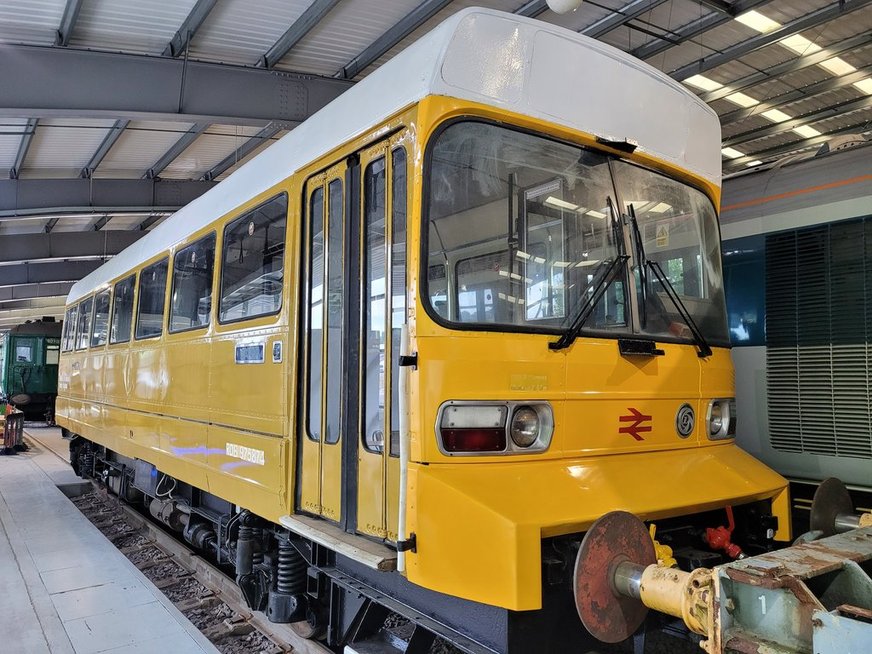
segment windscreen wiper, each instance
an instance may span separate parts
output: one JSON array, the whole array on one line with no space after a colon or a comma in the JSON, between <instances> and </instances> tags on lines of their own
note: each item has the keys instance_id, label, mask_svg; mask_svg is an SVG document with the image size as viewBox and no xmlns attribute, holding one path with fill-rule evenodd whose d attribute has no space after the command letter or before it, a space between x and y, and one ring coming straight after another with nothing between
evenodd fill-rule
<instances>
[{"instance_id":1,"label":"windscreen wiper","mask_svg":"<svg viewBox=\"0 0 872 654\"><path fill-rule=\"evenodd\" d=\"M693 335L694 341L698 349L698 357L705 358L712 355L712 351L702 333L678 294L657 261L647 259L634 207L630 203L628 207L630 221L634 232L635 248L637 255L640 274L640 281L643 291L643 316L646 316L645 307L647 296L647 278L646 269L650 268L673 303Z\"/></svg>"},{"instance_id":2,"label":"windscreen wiper","mask_svg":"<svg viewBox=\"0 0 872 654\"><path fill-rule=\"evenodd\" d=\"M585 289L582 293L586 298L579 308L578 312L567 330L558 340L549 343L549 350L559 350L569 347L578 336L586 321L609 286L624 269L629 256L625 254L621 254L611 261ZM588 296L587 293L592 290L592 295Z\"/></svg>"},{"instance_id":3,"label":"windscreen wiper","mask_svg":"<svg viewBox=\"0 0 872 654\"><path fill-rule=\"evenodd\" d=\"M640 230L636 218L634 206L631 202L628 206L630 224L633 231L634 249L636 264L639 274L639 278L642 300L640 308L640 324L644 330L647 326L647 306L648 292L647 259Z\"/></svg>"}]
</instances>

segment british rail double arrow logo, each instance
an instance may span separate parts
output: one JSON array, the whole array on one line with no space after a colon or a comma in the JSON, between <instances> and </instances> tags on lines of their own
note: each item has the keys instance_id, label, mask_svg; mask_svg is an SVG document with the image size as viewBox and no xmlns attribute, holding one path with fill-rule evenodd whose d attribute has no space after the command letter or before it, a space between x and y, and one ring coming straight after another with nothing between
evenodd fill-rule
<instances>
[{"instance_id":1,"label":"british rail double arrow logo","mask_svg":"<svg viewBox=\"0 0 872 654\"><path fill-rule=\"evenodd\" d=\"M631 435L637 441L641 441L644 439L639 433L652 431L652 426L642 424L652 420L652 416L643 414L634 408L628 407L629 415L622 415L618 418L621 423L628 422L632 422L632 424L619 427L618 432Z\"/></svg>"}]
</instances>

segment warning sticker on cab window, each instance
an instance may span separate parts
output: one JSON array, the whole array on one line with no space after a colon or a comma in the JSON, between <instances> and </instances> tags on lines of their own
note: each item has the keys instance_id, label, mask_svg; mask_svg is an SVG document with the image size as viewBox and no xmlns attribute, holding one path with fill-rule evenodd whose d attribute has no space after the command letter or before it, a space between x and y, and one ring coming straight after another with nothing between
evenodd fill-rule
<instances>
[{"instance_id":1,"label":"warning sticker on cab window","mask_svg":"<svg viewBox=\"0 0 872 654\"><path fill-rule=\"evenodd\" d=\"M669 222L667 221L657 222L656 229L656 245L661 248L669 246Z\"/></svg>"}]
</instances>

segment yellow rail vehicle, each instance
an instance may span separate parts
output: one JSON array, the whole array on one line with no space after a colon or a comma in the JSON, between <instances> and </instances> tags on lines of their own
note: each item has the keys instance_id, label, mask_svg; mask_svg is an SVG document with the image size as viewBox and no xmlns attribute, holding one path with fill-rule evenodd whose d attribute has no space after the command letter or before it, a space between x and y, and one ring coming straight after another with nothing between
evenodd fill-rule
<instances>
[{"instance_id":1,"label":"yellow rail vehicle","mask_svg":"<svg viewBox=\"0 0 872 654\"><path fill-rule=\"evenodd\" d=\"M231 567L252 606L278 621L303 621L337 647L376 638L387 610L403 614L423 640L439 635L468 652L575 651L585 639L572 599L574 556L585 530L600 516L620 508L657 523L657 536L684 566L719 559L724 539L760 551L790 537L786 481L734 446L736 418L719 249L720 134L717 118L700 100L666 77L613 48L544 23L487 10L461 11L124 252L74 286L69 296L60 373L57 422L74 435L70 460L81 474L97 476ZM727 506L736 528L719 541L705 536L726 522Z\"/></svg>"}]
</instances>

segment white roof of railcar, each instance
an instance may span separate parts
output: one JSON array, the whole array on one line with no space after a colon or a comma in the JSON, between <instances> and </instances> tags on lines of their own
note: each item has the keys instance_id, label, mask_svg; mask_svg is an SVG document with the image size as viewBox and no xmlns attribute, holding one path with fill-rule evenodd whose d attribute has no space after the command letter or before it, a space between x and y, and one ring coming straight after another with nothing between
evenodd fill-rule
<instances>
[{"instance_id":1,"label":"white roof of railcar","mask_svg":"<svg viewBox=\"0 0 872 654\"><path fill-rule=\"evenodd\" d=\"M472 8L459 12L371 74L212 189L175 213L164 223L73 286L68 297L69 304L185 239L188 235L234 209L336 147L366 132L386 117L432 94L489 104L614 140L633 139L643 151L719 184L721 171L720 124L716 114L699 98L663 73L611 46L548 23L491 10Z\"/></svg>"}]
</instances>

